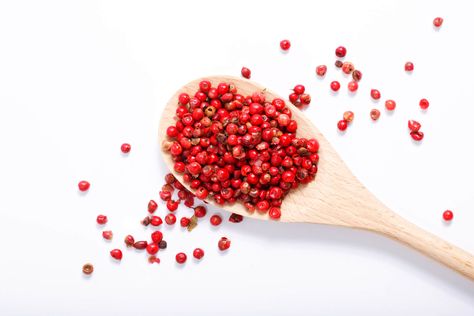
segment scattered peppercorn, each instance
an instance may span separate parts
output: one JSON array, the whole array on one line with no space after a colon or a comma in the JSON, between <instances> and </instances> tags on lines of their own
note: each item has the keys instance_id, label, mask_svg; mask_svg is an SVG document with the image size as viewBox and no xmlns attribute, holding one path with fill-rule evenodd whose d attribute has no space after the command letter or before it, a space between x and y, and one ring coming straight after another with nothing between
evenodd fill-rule
<instances>
[{"instance_id":1,"label":"scattered peppercorn","mask_svg":"<svg viewBox=\"0 0 474 316\"><path fill-rule=\"evenodd\" d=\"M125 143L121 145L121 149L122 153L127 154L129 153L131 149L131 145L127 143Z\"/></svg>"},{"instance_id":2,"label":"scattered peppercorn","mask_svg":"<svg viewBox=\"0 0 474 316\"><path fill-rule=\"evenodd\" d=\"M85 191L89 190L90 187L90 183L87 181L83 181L85 180L78 182L78 187L80 191L85 192Z\"/></svg>"},{"instance_id":3,"label":"scattered peppercorn","mask_svg":"<svg viewBox=\"0 0 474 316\"><path fill-rule=\"evenodd\" d=\"M103 231L102 234L103 238L107 240L112 240L113 236L113 232L109 230L107 231Z\"/></svg>"},{"instance_id":4,"label":"scattered peppercorn","mask_svg":"<svg viewBox=\"0 0 474 316\"><path fill-rule=\"evenodd\" d=\"M176 255L176 262L179 264L184 264L186 262L187 258L186 254L181 252Z\"/></svg>"},{"instance_id":5,"label":"scattered peppercorn","mask_svg":"<svg viewBox=\"0 0 474 316\"><path fill-rule=\"evenodd\" d=\"M85 263L87 264L84 264L82 268L82 272L87 275L91 275L93 273L94 269L93 265L89 263Z\"/></svg>"},{"instance_id":6,"label":"scattered peppercorn","mask_svg":"<svg viewBox=\"0 0 474 316\"><path fill-rule=\"evenodd\" d=\"M235 223L239 223L243 221L243 216L239 214L233 213L232 213L229 218L229 222Z\"/></svg>"},{"instance_id":7,"label":"scattered peppercorn","mask_svg":"<svg viewBox=\"0 0 474 316\"><path fill-rule=\"evenodd\" d=\"M291 46L291 44L289 40L282 40L280 43L280 48L284 51L288 51Z\"/></svg>"},{"instance_id":8,"label":"scattered peppercorn","mask_svg":"<svg viewBox=\"0 0 474 316\"><path fill-rule=\"evenodd\" d=\"M440 25L442 25L444 20L442 20L444 19L440 17L436 17L433 21L433 25L438 28L442 26Z\"/></svg>"},{"instance_id":9,"label":"scattered peppercorn","mask_svg":"<svg viewBox=\"0 0 474 316\"><path fill-rule=\"evenodd\" d=\"M121 260L123 255L122 256L122 251L119 249L114 249L110 251L110 253L111 257L117 260Z\"/></svg>"},{"instance_id":10,"label":"scattered peppercorn","mask_svg":"<svg viewBox=\"0 0 474 316\"><path fill-rule=\"evenodd\" d=\"M229 249L230 245L231 245L231 241L227 238L226 237L222 237L219 241L218 243L218 247L221 251L225 251L225 250Z\"/></svg>"},{"instance_id":11,"label":"scattered peppercorn","mask_svg":"<svg viewBox=\"0 0 474 316\"><path fill-rule=\"evenodd\" d=\"M419 103L420 108L424 110L428 109L429 105L429 101L426 99L421 99Z\"/></svg>"},{"instance_id":12,"label":"scattered peppercorn","mask_svg":"<svg viewBox=\"0 0 474 316\"><path fill-rule=\"evenodd\" d=\"M380 111L377 109L372 109L370 112L370 116L373 121L377 121L379 119L380 115Z\"/></svg>"},{"instance_id":13,"label":"scattered peppercorn","mask_svg":"<svg viewBox=\"0 0 474 316\"><path fill-rule=\"evenodd\" d=\"M107 216L103 215L98 215L96 220L97 222L97 224L101 225L105 225L107 222L108 221Z\"/></svg>"},{"instance_id":14,"label":"scattered peppercorn","mask_svg":"<svg viewBox=\"0 0 474 316\"><path fill-rule=\"evenodd\" d=\"M166 249L167 247L167 242L164 240L163 240L158 243L159 249Z\"/></svg>"},{"instance_id":15,"label":"scattered peppercorn","mask_svg":"<svg viewBox=\"0 0 474 316\"><path fill-rule=\"evenodd\" d=\"M193 252L193 256L197 259L199 260L203 258L204 254L204 251L200 248L196 248Z\"/></svg>"},{"instance_id":16,"label":"scattered peppercorn","mask_svg":"<svg viewBox=\"0 0 474 316\"><path fill-rule=\"evenodd\" d=\"M330 85L330 87L333 91L337 92L340 88L340 83L337 81L332 81Z\"/></svg>"},{"instance_id":17,"label":"scattered peppercorn","mask_svg":"<svg viewBox=\"0 0 474 316\"><path fill-rule=\"evenodd\" d=\"M325 76L325 75L327 71L327 67L324 65L320 65L316 67L316 74L321 77Z\"/></svg>"},{"instance_id":18,"label":"scattered peppercorn","mask_svg":"<svg viewBox=\"0 0 474 316\"><path fill-rule=\"evenodd\" d=\"M388 111L391 111L395 110L396 106L396 102L393 100L386 100L385 105L385 106Z\"/></svg>"},{"instance_id":19,"label":"scattered peppercorn","mask_svg":"<svg viewBox=\"0 0 474 316\"><path fill-rule=\"evenodd\" d=\"M244 78L249 79L250 79L251 75L251 70L249 68L243 67L242 66L241 73L241 74Z\"/></svg>"},{"instance_id":20,"label":"scattered peppercorn","mask_svg":"<svg viewBox=\"0 0 474 316\"><path fill-rule=\"evenodd\" d=\"M452 211L451 210L447 210L443 212L443 219L446 221L450 221L452 220L454 216Z\"/></svg>"},{"instance_id":21,"label":"scattered peppercorn","mask_svg":"<svg viewBox=\"0 0 474 316\"><path fill-rule=\"evenodd\" d=\"M347 52L346 48L342 46L338 46L340 47L337 47L335 51L335 55L340 58L345 57L345 56Z\"/></svg>"},{"instance_id":22,"label":"scattered peppercorn","mask_svg":"<svg viewBox=\"0 0 474 316\"><path fill-rule=\"evenodd\" d=\"M414 64L411 62L406 62L405 65L405 71L410 72L414 70Z\"/></svg>"}]
</instances>

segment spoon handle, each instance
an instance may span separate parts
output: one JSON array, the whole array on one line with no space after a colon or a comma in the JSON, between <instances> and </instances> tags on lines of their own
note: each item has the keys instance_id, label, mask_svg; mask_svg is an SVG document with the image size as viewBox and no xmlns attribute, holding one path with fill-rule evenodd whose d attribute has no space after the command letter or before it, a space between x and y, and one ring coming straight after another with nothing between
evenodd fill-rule
<instances>
[{"instance_id":1,"label":"spoon handle","mask_svg":"<svg viewBox=\"0 0 474 316\"><path fill-rule=\"evenodd\" d=\"M473 255L422 229L399 216L391 212L384 215L384 220L379 222L375 231L383 234L393 239L401 242L413 248L430 257L454 270L474 281L474 257Z\"/></svg>"}]
</instances>

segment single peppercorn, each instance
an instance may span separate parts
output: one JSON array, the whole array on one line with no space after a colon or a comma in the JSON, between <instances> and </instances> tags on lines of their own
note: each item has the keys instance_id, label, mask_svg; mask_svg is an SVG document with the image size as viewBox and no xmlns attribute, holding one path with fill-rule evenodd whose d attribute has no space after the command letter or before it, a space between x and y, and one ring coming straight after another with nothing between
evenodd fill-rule
<instances>
[{"instance_id":1,"label":"single peppercorn","mask_svg":"<svg viewBox=\"0 0 474 316\"><path fill-rule=\"evenodd\" d=\"M146 249L146 248L148 244L146 241L138 241L134 243L133 246L135 249L140 250Z\"/></svg>"},{"instance_id":2,"label":"single peppercorn","mask_svg":"<svg viewBox=\"0 0 474 316\"><path fill-rule=\"evenodd\" d=\"M93 265L89 263L85 263L87 264L84 264L82 268L82 272L87 275L91 275L93 273L94 269Z\"/></svg>"},{"instance_id":3,"label":"single peppercorn","mask_svg":"<svg viewBox=\"0 0 474 316\"><path fill-rule=\"evenodd\" d=\"M131 149L131 145L127 143L125 143L121 145L121 149L122 153L127 154L129 153Z\"/></svg>"},{"instance_id":4,"label":"single peppercorn","mask_svg":"<svg viewBox=\"0 0 474 316\"><path fill-rule=\"evenodd\" d=\"M340 83L337 81L332 81L330 85L331 90L334 90L332 91L337 92L340 88Z\"/></svg>"},{"instance_id":5,"label":"single peppercorn","mask_svg":"<svg viewBox=\"0 0 474 316\"><path fill-rule=\"evenodd\" d=\"M134 245L135 241L133 236L131 235L127 235L124 239L125 245L128 247L132 247Z\"/></svg>"},{"instance_id":6,"label":"single peppercorn","mask_svg":"<svg viewBox=\"0 0 474 316\"><path fill-rule=\"evenodd\" d=\"M380 94L379 90L375 89L371 89L370 96L371 94L372 99L377 100L379 100L381 96L381 92Z\"/></svg>"},{"instance_id":7,"label":"single peppercorn","mask_svg":"<svg viewBox=\"0 0 474 316\"><path fill-rule=\"evenodd\" d=\"M386 100L385 103L385 107L388 111L392 111L395 110L396 106L396 102L393 100Z\"/></svg>"},{"instance_id":8,"label":"single peppercorn","mask_svg":"<svg viewBox=\"0 0 474 316\"><path fill-rule=\"evenodd\" d=\"M420 131L416 131L418 132L411 132L410 135L411 136L413 140L417 141L421 141L424 137L424 133Z\"/></svg>"},{"instance_id":9,"label":"single peppercorn","mask_svg":"<svg viewBox=\"0 0 474 316\"><path fill-rule=\"evenodd\" d=\"M153 255L157 253L159 249L158 244L154 243L151 243L147 245L146 250L148 254Z\"/></svg>"},{"instance_id":10,"label":"single peppercorn","mask_svg":"<svg viewBox=\"0 0 474 316\"><path fill-rule=\"evenodd\" d=\"M354 118L354 113L351 111L345 111L343 115L343 119L348 123L352 122Z\"/></svg>"},{"instance_id":11,"label":"single peppercorn","mask_svg":"<svg viewBox=\"0 0 474 316\"><path fill-rule=\"evenodd\" d=\"M243 216L239 214L233 213L232 213L229 218L229 222L235 223L239 223L243 221Z\"/></svg>"},{"instance_id":12,"label":"single peppercorn","mask_svg":"<svg viewBox=\"0 0 474 316\"><path fill-rule=\"evenodd\" d=\"M183 217L180 219L180 223L181 227L188 227L190 223L190 219L187 217Z\"/></svg>"},{"instance_id":13,"label":"single peppercorn","mask_svg":"<svg viewBox=\"0 0 474 316\"><path fill-rule=\"evenodd\" d=\"M442 26L440 25L442 25L444 20L442 20L444 19L440 17L436 17L433 21L433 25L438 28Z\"/></svg>"},{"instance_id":14,"label":"single peppercorn","mask_svg":"<svg viewBox=\"0 0 474 316\"><path fill-rule=\"evenodd\" d=\"M404 67L406 72L410 72L414 70L414 64L411 62L407 62L405 63L405 67Z\"/></svg>"},{"instance_id":15,"label":"single peppercorn","mask_svg":"<svg viewBox=\"0 0 474 316\"><path fill-rule=\"evenodd\" d=\"M327 67L324 65L320 65L316 67L316 74L321 77L322 77L326 74L327 70Z\"/></svg>"},{"instance_id":16,"label":"single peppercorn","mask_svg":"<svg viewBox=\"0 0 474 316\"><path fill-rule=\"evenodd\" d=\"M337 68L341 68L343 66L343 62L339 60L337 60L335 61L335 65Z\"/></svg>"},{"instance_id":17,"label":"single peppercorn","mask_svg":"<svg viewBox=\"0 0 474 316\"><path fill-rule=\"evenodd\" d=\"M343 120L340 120L337 125L337 128L341 131L345 131L347 128L347 121Z\"/></svg>"},{"instance_id":18,"label":"single peppercorn","mask_svg":"<svg viewBox=\"0 0 474 316\"><path fill-rule=\"evenodd\" d=\"M350 62L344 62L342 66L342 71L346 74L351 74L354 70L355 69L354 65Z\"/></svg>"},{"instance_id":19,"label":"single peppercorn","mask_svg":"<svg viewBox=\"0 0 474 316\"><path fill-rule=\"evenodd\" d=\"M409 120L408 123L408 127L410 131L414 132L418 132L420 130L421 126L422 125L418 122L414 120Z\"/></svg>"},{"instance_id":20,"label":"single peppercorn","mask_svg":"<svg viewBox=\"0 0 474 316\"><path fill-rule=\"evenodd\" d=\"M354 70L352 73L352 77L354 81L358 82L362 79L362 75L361 71L357 70Z\"/></svg>"},{"instance_id":21,"label":"single peppercorn","mask_svg":"<svg viewBox=\"0 0 474 316\"><path fill-rule=\"evenodd\" d=\"M446 221L450 221L452 220L454 216L452 211L451 210L447 210L443 212L443 219Z\"/></svg>"},{"instance_id":22,"label":"single peppercorn","mask_svg":"<svg viewBox=\"0 0 474 316\"><path fill-rule=\"evenodd\" d=\"M176 222L176 216L172 213L170 213L166 215L165 220L166 224L170 225L174 225Z\"/></svg>"},{"instance_id":23,"label":"single peppercorn","mask_svg":"<svg viewBox=\"0 0 474 316\"><path fill-rule=\"evenodd\" d=\"M195 258L199 260L202 259L204 255L204 251L200 248L196 248L193 252L194 259Z\"/></svg>"},{"instance_id":24,"label":"single peppercorn","mask_svg":"<svg viewBox=\"0 0 474 316\"><path fill-rule=\"evenodd\" d=\"M231 242L229 239L225 237L221 237L221 238L218 242L218 246L219 250L224 251L230 248Z\"/></svg>"},{"instance_id":25,"label":"single peppercorn","mask_svg":"<svg viewBox=\"0 0 474 316\"><path fill-rule=\"evenodd\" d=\"M419 104L420 108L424 110L428 109L429 105L429 101L426 99L421 99L419 102Z\"/></svg>"},{"instance_id":26,"label":"single peppercorn","mask_svg":"<svg viewBox=\"0 0 474 316\"><path fill-rule=\"evenodd\" d=\"M78 183L78 187L80 191L85 192L85 191L89 190L90 187L90 183L87 181L83 180Z\"/></svg>"},{"instance_id":27,"label":"single peppercorn","mask_svg":"<svg viewBox=\"0 0 474 316\"><path fill-rule=\"evenodd\" d=\"M167 247L167 242L164 240L163 240L159 242L158 245L160 249L166 249Z\"/></svg>"},{"instance_id":28,"label":"single peppercorn","mask_svg":"<svg viewBox=\"0 0 474 316\"><path fill-rule=\"evenodd\" d=\"M194 215L199 218L201 218L205 216L207 211L205 207L203 206L197 206L194 210Z\"/></svg>"},{"instance_id":29,"label":"single peppercorn","mask_svg":"<svg viewBox=\"0 0 474 316\"><path fill-rule=\"evenodd\" d=\"M112 240L113 236L113 232L109 230L107 231L103 231L102 233L102 237L107 240Z\"/></svg>"},{"instance_id":30,"label":"single peppercorn","mask_svg":"<svg viewBox=\"0 0 474 316\"><path fill-rule=\"evenodd\" d=\"M216 226L220 225L222 222L222 217L220 215L216 214L215 214L210 217L210 221L211 225Z\"/></svg>"},{"instance_id":31,"label":"single peppercorn","mask_svg":"<svg viewBox=\"0 0 474 316\"><path fill-rule=\"evenodd\" d=\"M241 74L244 78L249 79L250 79L251 75L251 70L249 68L243 67L242 66L241 73Z\"/></svg>"},{"instance_id":32,"label":"single peppercorn","mask_svg":"<svg viewBox=\"0 0 474 316\"><path fill-rule=\"evenodd\" d=\"M123 255L121 250L119 249L114 249L110 251L110 253L111 257L115 259L120 261L121 260Z\"/></svg>"},{"instance_id":33,"label":"single peppercorn","mask_svg":"<svg viewBox=\"0 0 474 316\"><path fill-rule=\"evenodd\" d=\"M372 109L370 112L370 116L373 121L375 121L379 119L380 115L380 111L377 109Z\"/></svg>"},{"instance_id":34,"label":"single peppercorn","mask_svg":"<svg viewBox=\"0 0 474 316\"><path fill-rule=\"evenodd\" d=\"M337 47L335 51L335 55L340 58L346 57L345 56L347 52L346 48L342 46L338 46L340 47Z\"/></svg>"},{"instance_id":35,"label":"single peppercorn","mask_svg":"<svg viewBox=\"0 0 474 316\"><path fill-rule=\"evenodd\" d=\"M357 91L358 87L358 83L355 81L350 81L348 84L348 89L350 92L354 92Z\"/></svg>"},{"instance_id":36,"label":"single peppercorn","mask_svg":"<svg viewBox=\"0 0 474 316\"><path fill-rule=\"evenodd\" d=\"M176 255L176 262L179 264L184 264L186 262L187 258L186 254L181 252L177 254Z\"/></svg>"},{"instance_id":37,"label":"single peppercorn","mask_svg":"<svg viewBox=\"0 0 474 316\"><path fill-rule=\"evenodd\" d=\"M97 224L102 225L106 224L108 220L107 216L103 215L98 215L96 220Z\"/></svg>"},{"instance_id":38,"label":"single peppercorn","mask_svg":"<svg viewBox=\"0 0 474 316\"><path fill-rule=\"evenodd\" d=\"M151 234L151 238L154 243L158 243L163 240L163 233L160 231L155 231Z\"/></svg>"},{"instance_id":39,"label":"single peppercorn","mask_svg":"<svg viewBox=\"0 0 474 316\"><path fill-rule=\"evenodd\" d=\"M154 200L150 200L148 204L148 211L151 215L152 214L157 210L158 206L158 205Z\"/></svg>"},{"instance_id":40,"label":"single peppercorn","mask_svg":"<svg viewBox=\"0 0 474 316\"><path fill-rule=\"evenodd\" d=\"M292 46L291 45L290 41L285 39L280 42L280 48L285 51L290 50L288 49Z\"/></svg>"}]
</instances>

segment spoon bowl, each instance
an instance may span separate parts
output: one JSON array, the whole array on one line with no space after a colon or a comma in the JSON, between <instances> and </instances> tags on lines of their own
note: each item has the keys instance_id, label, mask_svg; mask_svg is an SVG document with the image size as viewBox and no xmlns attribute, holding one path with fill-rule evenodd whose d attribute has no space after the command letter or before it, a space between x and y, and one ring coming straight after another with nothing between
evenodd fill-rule
<instances>
[{"instance_id":1,"label":"spoon bowl","mask_svg":"<svg viewBox=\"0 0 474 316\"><path fill-rule=\"evenodd\" d=\"M343 226L373 231L404 243L474 280L474 256L430 233L425 231L397 215L377 199L352 173L323 135L299 109L287 102L286 106L292 111L292 117L298 124L297 137L316 138L320 144L318 170L315 180L291 190L285 197L281 206L281 222L303 222ZM268 99L280 98L277 94L268 89L249 80L228 76L212 76L195 80L185 85L175 93L165 107L160 120L159 133L159 140L160 144L167 140L166 128L176 123L175 116L179 93L186 93L192 95L199 90L199 81L208 80L215 86L222 82L234 84L241 95L249 95L257 91L263 91ZM216 205L211 198L205 201L228 211L249 217L265 220L269 219L268 215L257 212L249 213L242 203L227 204L223 206ZM171 155L163 150L163 157L166 164L174 175L188 190L193 191L182 179L182 175L174 171Z\"/></svg>"}]
</instances>

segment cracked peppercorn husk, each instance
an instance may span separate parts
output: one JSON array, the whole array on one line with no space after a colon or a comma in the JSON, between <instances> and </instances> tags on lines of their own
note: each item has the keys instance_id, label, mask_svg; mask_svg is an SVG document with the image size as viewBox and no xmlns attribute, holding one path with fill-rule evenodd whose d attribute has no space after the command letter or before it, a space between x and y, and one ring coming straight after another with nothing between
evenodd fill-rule
<instances>
[{"instance_id":1,"label":"cracked peppercorn husk","mask_svg":"<svg viewBox=\"0 0 474 316\"><path fill-rule=\"evenodd\" d=\"M190 222L187 227L187 230L190 232L197 226L198 222L198 218L194 215L190 218Z\"/></svg>"}]
</instances>

